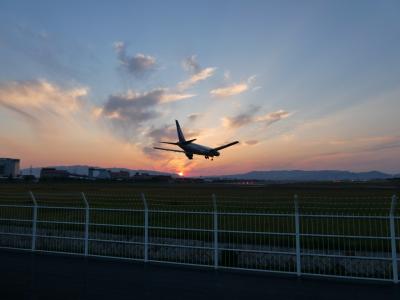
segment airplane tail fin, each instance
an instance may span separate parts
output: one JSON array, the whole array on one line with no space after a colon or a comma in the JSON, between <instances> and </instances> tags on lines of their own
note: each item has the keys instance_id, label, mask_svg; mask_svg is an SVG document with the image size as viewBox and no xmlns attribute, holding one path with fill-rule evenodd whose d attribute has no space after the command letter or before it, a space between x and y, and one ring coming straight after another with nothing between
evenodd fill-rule
<instances>
[{"instance_id":1,"label":"airplane tail fin","mask_svg":"<svg viewBox=\"0 0 400 300\"><path fill-rule=\"evenodd\" d=\"M175 119L176 124L177 132L180 144L181 143L185 143L186 141L180 126L178 121L176 120Z\"/></svg>"}]
</instances>

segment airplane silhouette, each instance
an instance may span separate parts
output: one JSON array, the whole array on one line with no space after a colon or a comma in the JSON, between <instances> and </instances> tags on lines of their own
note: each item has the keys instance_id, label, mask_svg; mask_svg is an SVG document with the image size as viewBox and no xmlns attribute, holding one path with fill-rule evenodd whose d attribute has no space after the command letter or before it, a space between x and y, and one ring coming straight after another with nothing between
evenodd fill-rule
<instances>
[{"instance_id":1,"label":"airplane silhouette","mask_svg":"<svg viewBox=\"0 0 400 300\"><path fill-rule=\"evenodd\" d=\"M173 152L184 153L188 159L193 159L193 155L199 155L203 156L207 159L211 158L212 161L215 156L220 156L219 150L226 148L239 143L238 140L225 145L214 148L209 147L193 143L197 139L186 140L184 136L178 121L175 120L176 123L177 133L179 140L178 142L159 142L161 143L179 146L182 150L169 149L167 148L153 147L154 149Z\"/></svg>"}]
</instances>

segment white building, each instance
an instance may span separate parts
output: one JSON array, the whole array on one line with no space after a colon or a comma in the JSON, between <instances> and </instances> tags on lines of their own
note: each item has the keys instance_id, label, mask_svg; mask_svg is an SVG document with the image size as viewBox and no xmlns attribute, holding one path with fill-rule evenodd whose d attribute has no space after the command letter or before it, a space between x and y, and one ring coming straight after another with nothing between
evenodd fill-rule
<instances>
[{"instance_id":1,"label":"white building","mask_svg":"<svg viewBox=\"0 0 400 300\"><path fill-rule=\"evenodd\" d=\"M15 177L19 175L20 171L20 161L19 159L5 158L0 158L0 177Z\"/></svg>"}]
</instances>

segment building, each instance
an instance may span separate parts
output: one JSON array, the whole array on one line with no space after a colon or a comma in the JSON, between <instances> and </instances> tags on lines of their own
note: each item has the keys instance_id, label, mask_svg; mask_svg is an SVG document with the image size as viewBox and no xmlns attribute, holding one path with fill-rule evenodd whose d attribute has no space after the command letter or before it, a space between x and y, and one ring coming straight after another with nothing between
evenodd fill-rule
<instances>
[{"instance_id":1,"label":"building","mask_svg":"<svg viewBox=\"0 0 400 300\"><path fill-rule=\"evenodd\" d=\"M69 172L64 170L58 170L55 168L42 168L40 174L40 178L43 179L64 179L69 178Z\"/></svg>"},{"instance_id":2,"label":"building","mask_svg":"<svg viewBox=\"0 0 400 300\"><path fill-rule=\"evenodd\" d=\"M90 167L88 170L88 177L94 179L111 179L111 177L110 170L102 168Z\"/></svg>"},{"instance_id":3,"label":"building","mask_svg":"<svg viewBox=\"0 0 400 300\"><path fill-rule=\"evenodd\" d=\"M204 183L205 181L205 180L201 178L187 177L177 177L173 180L177 183Z\"/></svg>"},{"instance_id":4,"label":"building","mask_svg":"<svg viewBox=\"0 0 400 300\"><path fill-rule=\"evenodd\" d=\"M172 177L168 175L151 175L147 173L140 173L142 174L136 173L135 175L130 178L133 179L134 182L170 182L172 181Z\"/></svg>"},{"instance_id":5,"label":"building","mask_svg":"<svg viewBox=\"0 0 400 300\"><path fill-rule=\"evenodd\" d=\"M13 178L19 175L20 169L20 161L19 159L7 158L0 158L0 177L13 177Z\"/></svg>"},{"instance_id":6,"label":"building","mask_svg":"<svg viewBox=\"0 0 400 300\"><path fill-rule=\"evenodd\" d=\"M129 180L130 176L129 172L125 171L121 171L123 170L116 172L110 172L111 179L116 180Z\"/></svg>"}]
</instances>

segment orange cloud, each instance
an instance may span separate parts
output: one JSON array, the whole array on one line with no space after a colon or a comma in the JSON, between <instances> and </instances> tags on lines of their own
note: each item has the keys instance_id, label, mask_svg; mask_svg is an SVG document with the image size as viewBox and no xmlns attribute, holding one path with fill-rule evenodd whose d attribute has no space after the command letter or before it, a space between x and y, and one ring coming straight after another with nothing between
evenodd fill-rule
<instances>
[{"instance_id":1,"label":"orange cloud","mask_svg":"<svg viewBox=\"0 0 400 300\"><path fill-rule=\"evenodd\" d=\"M82 98L88 94L88 88L84 87L78 87L70 89L63 89L45 80L35 80L31 81L19 81L7 82L0 85L0 104L7 108L13 108L19 111L23 111L26 113L51 113L64 116L79 110L82 106Z\"/></svg>"},{"instance_id":2,"label":"orange cloud","mask_svg":"<svg viewBox=\"0 0 400 300\"><path fill-rule=\"evenodd\" d=\"M241 83L237 84L233 84L233 85L227 87L214 89L210 91L210 93L212 96L219 97L224 98L222 97L227 97L235 95L242 93L247 90L248 90L248 84L246 83Z\"/></svg>"},{"instance_id":3,"label":"orange cloud","mask_svg":"<svg viewBox=\"0 0 400 300\"><path fill-rule=\"evenodd\" d=\"M252 75L245 81L239 83L235 83L228 86L224 87L217 88L210 91L210 94L215 97L223 98L232 96L240 94L248 90L249 88L255 80L256 79L256 75ZM226 79L230 78L230 73L228 73L228 77L226 73L224 76Z\"/></svg>"},{"instance_id":4,"label":"orange cloud","mask_svg":"<svg viewBox=\"0 0 400 300\"><path fill-rule=\"evenodd\" d=\"M178 83L178 87L177 85L178 90L185 90L191 87L197 83L197 82L202 81L212 76L213 76L214 73L216 69L217 68L209 67L202 70L197 73L193 74L190 78L184 81Z\"/></svg>"}]
</instances>

